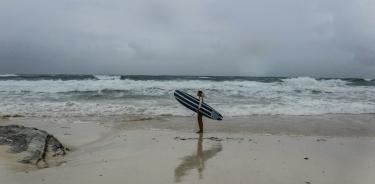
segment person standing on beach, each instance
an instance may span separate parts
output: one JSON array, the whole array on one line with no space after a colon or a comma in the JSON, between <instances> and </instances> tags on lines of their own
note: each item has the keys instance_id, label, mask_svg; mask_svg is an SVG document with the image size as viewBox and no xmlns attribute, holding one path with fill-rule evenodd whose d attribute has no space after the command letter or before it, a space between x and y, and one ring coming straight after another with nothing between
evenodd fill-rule
<instances>
[{"instance_id":1,"label":"person standing on beach","mask_svg":"<svg viewBox=\"0 0 375 184\"><path fill-rule=\"evenodd\" d=\"M203 99L205 96L203 92L204 91L199 90L197 93L197 95L199 99L199 105L197 111L197 120L199 128L199 131L195 133L203 133L203 126L202 113L199 111L203 103Z\"/></svg>"}]
</instances>

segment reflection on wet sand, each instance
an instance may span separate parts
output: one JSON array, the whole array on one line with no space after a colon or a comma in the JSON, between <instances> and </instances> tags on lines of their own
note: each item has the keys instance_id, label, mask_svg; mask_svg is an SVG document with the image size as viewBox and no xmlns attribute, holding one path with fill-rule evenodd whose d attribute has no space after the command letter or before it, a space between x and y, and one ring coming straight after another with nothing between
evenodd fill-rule
<instances>
[{"instance_id":1,"label":"reflection on wet sand","mask_svg":"<svg viewBox=\"0 0 375 184\"><path fill-rule=\"evenodd\" d=\"M189 170L191 170L195 168L198 170L199 178L200 179L204 178L202 173L205 168L205 162L209 159L215 156L218 152L222 151L222 146L220 143L211 147L210 149L203 151L203 144L202 146L203 140L203 134L199 134L199 136L197 144L197 151L195 154L187 156L184 157L182 162L175 170L175 182L180 182L182 177L186 175L187 174Z\"/></svg>"}]
</instances>

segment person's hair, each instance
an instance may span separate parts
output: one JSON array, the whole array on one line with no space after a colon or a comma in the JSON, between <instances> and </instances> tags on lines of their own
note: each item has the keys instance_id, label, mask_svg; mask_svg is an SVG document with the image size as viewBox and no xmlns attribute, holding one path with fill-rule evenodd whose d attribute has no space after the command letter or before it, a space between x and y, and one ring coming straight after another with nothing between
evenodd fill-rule
<instances>
[{"instance_id":1,"label":"person's hair","mask_svg":"<svg viewBox=\"0 0 375 184\"><path fill-rule=\"evenodd\" d=\"M202 96L203 98L205 96L202 90L198 90L197 94Z\"/></svg>"}]
</instances>

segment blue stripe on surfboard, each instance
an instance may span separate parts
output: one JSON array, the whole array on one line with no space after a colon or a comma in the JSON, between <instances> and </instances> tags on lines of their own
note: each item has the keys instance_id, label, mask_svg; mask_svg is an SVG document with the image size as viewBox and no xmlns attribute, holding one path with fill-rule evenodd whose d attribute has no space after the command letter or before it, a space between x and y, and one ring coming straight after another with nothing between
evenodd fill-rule
<instances>
[{"instance_id":1,"label":"blue stripe on surfboard","mask_svg":"<svg viewBox=\"0 0 375 184\"><path fill-rule=\"evenodd\" d=\"M175 98L181 103L182 100L185 103L183 104L187 104L192 108L188 108L194 111L195 112L196 112L198 108L198 104L194 104L184 97L179 94L175 94ZM211 115L211 111L207 111L206 109L202 108L201 107L200 111L205 114L207 114L207 116L210 116Z\"/></svg>"},{"instance_id":2,"label":"blue stripe on surfboard","mask_svg":"<svg viewBox=\"0 0 375 184\"><path fill-rule=\"evenodd\" d=\"M175 93L175 97L177 96L184 100L189 102L191 105L195 107L195 109L198 109L198 106L199 104L193 102L189 99L178 93ZM203 107L200 108L208 113L206 114L211 114L212 110L209 110Z\"/></svg>"},{"instance_id":3,"label":"blue stripe on surfboard","mask_svg":"<svg viewBox=\"0 0 375 184\"><path fill-rule=\"evenodd\" d=\"M194 97L189 94L186 93L179 90L177 90L174 92L182 95L186 98L187 98L196 103L199 104L199 99L198 99ZM213 111L214 109L203 102L202 105L202 107L206 108L208 111Z\"/></svg>"},{"instance_id":4,"label":"blue stripe on surfboard","mask_svg":"<svg viewBox=\"0 0 375 184\"><path fill-rule=\"evenodd\" d=\"M199 99L189 94L182 91L177 90L177 91L186 97L188 97L188 98L193 100L197 103L199 104ZM203 101L202 106L203 107L204 107L210 111L213 111L214 109L205 103Z\"/></svg>"},{"instance_id":5,"label":"blue stripe on surfboard","mask_svg":"<svg viewBox=\"0 0 375 184\"><path fill-rule=\"evenodd\" d=\"M178 101L183 105L189 109L196 112L196 109L191 106L188 104L186 104L186 101L182 101L181 99L177 98L176 97L177 101ZM201 112L203 115L209 118L212 118L206 114L207 113Z\"/></svg>"},{"instance_id":6,"label":"blue stripe on surfboard","mask_svg":"<svg viewBox=\"0 0 375 184\"><path fill-rule=\"evenodd\" d=\"M184 101L180 100L182 99L176 98L177 100L178 101L183 105L193 111L195 111L195 108L191 106Z\"/></svg>"},{"instance_id":7,"label":"blue stripe on surfboard","mask_svg":"<svg viewBox=\"0 0 375 184\"><path fill-rule=\"evenodd\" d=\"M193 111L196 112L196 110L199 104L199 99L196 98L189 94L179 90L175 90L174 95L177 101L178 101L183 105ZM211 119L218 120L222 120L223 118L223 116L218 112L214 109L205 103L202 103L202 105L200 111L203 115Z\"/></svg>"},{"instance_id":8,"label":"blue stripe on surfboard","mask_svg":"<svg viewBox=\"0 0 375 184\"><path fill-rule=\"evenodd\" d=\"M181 104L194 112L197 112L189 105L184 103L187 103L183 101L180 101L178 98L177 101L179 101ZM212 120L211 116L210 116L205 113L201 112L203 116L204 115L206 117L211 118Z\"/></svg>"}]
</instances>

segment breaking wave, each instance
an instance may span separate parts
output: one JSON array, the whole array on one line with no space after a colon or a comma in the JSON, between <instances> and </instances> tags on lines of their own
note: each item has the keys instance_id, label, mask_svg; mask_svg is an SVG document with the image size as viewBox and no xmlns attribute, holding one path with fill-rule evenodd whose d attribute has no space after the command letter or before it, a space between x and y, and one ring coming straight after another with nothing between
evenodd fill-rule
<instances>
[{"instance_id":1,"label":"breaking wave","mask_svg":"<svg viewBox=\"0 0 375 184\"><path fill-rule=\"evenodd\" d=\"M194 95L198 89L204 90L207 97L206 102L226 116L277 115L308 115L331 114L356 114L375 113L375 81L371 79L318 79L307 77L286 78L280 77L240 77L206 76L131 76L109 75L18 75L9 74L0 76L0 114L18 114L26 116L76 116L99 115L139 115L190 116L191 112L176 102L173 96L173 91L179 89Z\"/></svg>"}]
</instances>

